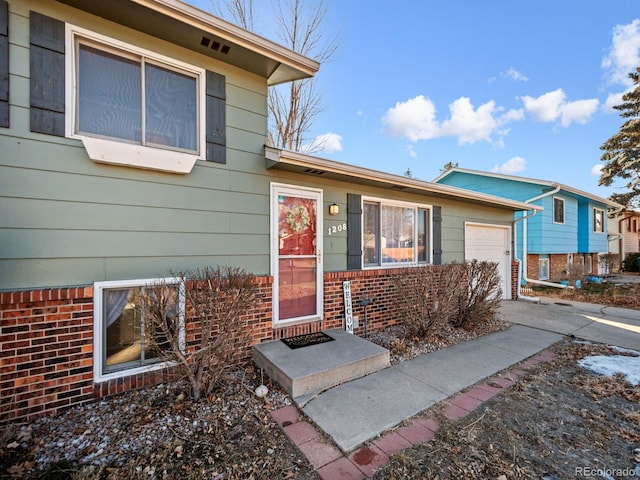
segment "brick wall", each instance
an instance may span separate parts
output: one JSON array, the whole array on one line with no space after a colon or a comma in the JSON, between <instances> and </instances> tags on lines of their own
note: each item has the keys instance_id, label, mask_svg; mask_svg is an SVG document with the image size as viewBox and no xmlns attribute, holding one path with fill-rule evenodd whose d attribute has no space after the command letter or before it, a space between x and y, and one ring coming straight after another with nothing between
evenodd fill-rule
<instances>
[{"instance_id":1,"label":"brick wall","mask_svg":"<svg viewBox=\"0 0 640 480\"><path fill-rule=\"evenodd\" d=\"M519 270L519 266L520 266L519 262L513 261L511 265L511 300L518 300L518 287L520 271Z\"/></svg>"},{"instance_id":2,"label":"brick wall","mask_svg":"<svg viewBox=\"0 0 640 480\"><path fill-rule=\"evenodd\" d=\"M549 272L550 280L556 282L562 280L567 279L567 271L568 265L567 254L550 254L549 257L549 265L550 263ZM575 259L579 261L578 257Z\"/></svg>"},{"instance_id":3,"label":"brick wall","mask_svg":"<svg viewBox=\"0 0 640 480\"><path fill-rule=\"evenodd\" d=\"M351 290L353 315L359 317L358 326L353 332L360 336L364 336L365 330L365 322L364 307L358 303L365 297L376 299L367 306L367 328L369 332L377 331L397 323L393 298L393 285L391 281L391 276L399 273L402 269L377 269L375 270L328 272L324 277L324 291L325 299L324 324L326 329L343 327L344 313L343 281L351 281Z\"/></svg>"},{"instance_id":4,"label":"brick wall","mask_svg":"<svg viewBox=\"0 0 640 480\"><path fill-rule=\"evenodd\" d=\"M10 421L30 419L45 414L54 414L64 409L101 398L165 381L174 374L167 368L111 380L97 384L93 380L93 287L81 287L0 293L0 349L2 356L0 367L0 424ZM274 329L272 323L272 292L273 278L269 276L257 277L258 299L244 318L250 327L252 344L316 331L343 327L344 305L342 281L351 281L353 314L360 318L355 333L363 337L365 330L364 307L358 305L365 295L376 300L367 307L368 331L373 332L397 323L393 300L393 288L390 276L399 273L402 269L378 269L361 271L327 272L324 276L324 318L315 322ZM516 299L517 263L514 264L512 296ZM187 336L197 335L191 323L187 319ZM248 348L245 359L249 360L252 352Z\"/></svg>"},{"instance_id":5,"label":"brick wall","mask_svg":"<svg viewBox=\"0 0 640 480\"><path fill-rule=\"evenodd\" d=\"M170 369L161 369L111 380L97 384L93 380L93 287L81 287L0 293L0 349L2 356L0 367L0 424L10 421L27 420L45 414L53 414L69 407L112 395L162 382L174 374ZM250 326L253 344L273 338L272 317L272 277L257 277L259 300L244 318ZM250 359L251 353L248 349L246 359Z\"/></svg>"},{"instance_id":6,"label":"brick wall","mask_svg":"<svg viewBox=\"0 0 640 480\"><path fill-rule=\"evenodd\" d=\"M549 279L546 281L556 282L567 278L567 254L549 254ZM535 280L539 280L539 262L540 256L537 254L527 254L527 277ZM579 261L579 256L575 258Z\"/></svg>"},{"instance_id":7,"label":"brick wall","mask_svg":"<svg viewBox=\"0 0 640 480\"><path fill-rule=\"evenodd\" d=\"M557 282L568 279L568 254L565 253L561 254L549 254L549 281L553 282ZM583 276L598 274L598 253L583 253L585 254L573 253L573 261L576 268L580 265L580 256L584 255L584 267ZM527 254L527 275L529 279L539 280L539 260L540 256L536 254ZM589 274L589 255L591 255L591 266L592 272Z\"/></svg>"},{"instance_id":8,"label":"brick wall","mask_svg":"<svg viewBox=\"0 0 640 480\"><path fill-rule=\"evenodd\" d=\"M71 288L5 293L0 294L0 349L2 356L0 371L0 403L2 410L0 421L16 418L31 418L46 412L51 412L93 399L92 363L93 343L93 289L89 287Z\"/></svg>"}]
</instances>

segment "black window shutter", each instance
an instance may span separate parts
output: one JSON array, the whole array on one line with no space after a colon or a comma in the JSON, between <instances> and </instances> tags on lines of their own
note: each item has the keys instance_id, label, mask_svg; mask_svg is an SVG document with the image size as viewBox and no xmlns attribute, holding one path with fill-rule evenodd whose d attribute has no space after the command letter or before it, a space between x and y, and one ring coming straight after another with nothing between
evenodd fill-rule
<instances>
[{"instance_id":1,"label":"black window shutter","mask_svg":"<svg viewBox=\"0 0 640 480\"><path fill-rule=\"evenodd\" d=\"M9 127L9 55L8 32L8 3L4 0L0 0L0 127Z\"/></svg>"},{"instance_id":2,"label":"black window shutter","mask_svg":"<svg viewBox=\"0 0 640 480\"><path fill-rule=\"evenodd\" d=\"M60 136L65 136L65 27L63 22L32 11L30 15L30 119L31 131Z\"/></svg>"},{"instance_id":3,"label":"black window shutter","mask_svg":"<svg viewBox=\"0 0 640 480\"><path fill-rule=\"evenodd\" d=\"M347 270L360 270L362 267L362 208L361 196L356 194L347 194Z\"/></svg>"},{"instance_id":4,"label":"black window shutter","mask_svg":"<svg viewBox=\"0 0 640 480\"><path fill-rule=\"evenodd\" d=\"M226 97L225 76L210 71L206 71L206 160L224 164L226 163L226 115L225 111Z\"/></svg>"},{"instance_id":5,"label":"black window shutter","mask_svg":"<svg viewBox=\"0 0 640 480\"><path fill-rule=\"evenodd\" d=\"M433 264L438 265L442 264L442 214L440 206L434 206L433 209Z\"/></svg>"}]
</instances>

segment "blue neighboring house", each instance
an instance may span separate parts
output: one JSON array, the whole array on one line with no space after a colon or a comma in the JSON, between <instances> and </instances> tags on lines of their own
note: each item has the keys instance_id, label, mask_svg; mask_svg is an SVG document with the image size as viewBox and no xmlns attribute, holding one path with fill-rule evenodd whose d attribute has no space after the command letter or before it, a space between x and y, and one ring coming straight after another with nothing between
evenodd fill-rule
<instances>
[{"instance_id":1,"label":"blue neighboring house","mask_svg":"<svg viewBox=\"0 0 640 480\"><path fill-rule=\"evenodd\" d=\"M610 252L607 225L608 215L620 211L624 206L606 199L556 182L466 169L456 167L448 170L436 178L434 182L498 196L544 207L541 212L515 212L514 220L515 257L520 264L521 284L557 282L598 274L598 255Z\"/></svg>"}]
</instances>

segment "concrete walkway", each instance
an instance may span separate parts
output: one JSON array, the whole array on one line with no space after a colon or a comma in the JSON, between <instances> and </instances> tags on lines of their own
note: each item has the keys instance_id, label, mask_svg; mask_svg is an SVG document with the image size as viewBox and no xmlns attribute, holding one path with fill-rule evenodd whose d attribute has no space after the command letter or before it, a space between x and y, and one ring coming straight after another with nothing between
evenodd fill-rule
<instances>
[{"instance_id":1,"label":"concrete walkway","mask_svg":"<svg viewBox=\"0 0 640 480\"><path fill-rule=\"evenodd\" d=\"M301 408L321 429L331 437L341 450L348 452L381 433L463 389L474 384L491 375L531 356L561 340L562 335L515 324L507 330L488 335L479 339L459 344L446 349L423 355L358 379L338 386L322 393Z\"/></svg>"},{"instance_id":2,"label":"concrete walkway","mask_svg":"<svg viewBox=\"0 0 640 480\"><path fill-rule=\"evenodd\" d=\"M535 303L523 301L503 301L500 312L504 319L511 323L531 327L541 331L558 333L564 335L572 335L578 338L596 342L609 344L640 351L640 311L572 301L558 298L548 298L540 297L540 303Z\"/></svg>"},{"instance_id":3,"label":"concrete walkway","mask_svg":"<svg viewBox=\"0 0 640 480\"><path fill-rule=\"evenodd\" d=\"M361 479L372 475L373 471L386 463L391 455L401 450L431 440L440 426L435 418L412 418L417 414L443 401L445 416L453 420L464 417L487 400L515 383L532 365L550 360L554 356L549 347L567 335L592 341L640 350L640 311L567 301L559 299L543 299L540 303L521 301L504 301L499 313L513 325L508 329L416 358L330 389L298 405L313 423L305 421L296 407L290 406L271 413L290 439L310 461L321 478ZM318 429L330 436L334 444L324 441ZM388 432L388 430L404 422L404 426Z\"/></svg>"}]
</instances>

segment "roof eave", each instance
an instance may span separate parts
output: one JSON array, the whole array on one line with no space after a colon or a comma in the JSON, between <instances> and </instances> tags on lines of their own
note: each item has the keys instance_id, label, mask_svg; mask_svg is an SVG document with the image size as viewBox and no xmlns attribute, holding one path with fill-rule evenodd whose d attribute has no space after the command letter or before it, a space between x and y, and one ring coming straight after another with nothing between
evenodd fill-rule
<instances>
[{"instance_id":1,"label":"roof eave","mask_svg":"<svg viewBox=\"0 0 640 480\"><path fill-rule=\"evenodd\" d=\"M458 172L487 177L499 178L518 182L527 183L545 186L553 188L559 187L561 189L574 195L583 197L599 203L604 204L614 209L624 208L624 206L618 203L566 185L556 182L524 177L503 174L492 172L487 172L469 169L455 167L444 172L434 179L434 182L438 182L453 173Z\"/></svg>"},{"instance_id":2,"label":"roof eave","mask_svg":"<svg viewBox=\"0 0 640 480\"><path fill-rule=\"evenodd\" d=\"M60 2L106 19L163 39L236 66L266 78L268 85L273 85L313 77L320 67L318 62L206 12L180 0L111 0L104 2L89 0L57 0ZM203 34L208 35L217 41L221 41L230 47L228 55L199 44Z\"/></svg>"},{"instance_id":3,"label":"roof eave","mask_svg":"<svg viewBox=\"0 0 640 480\"><path fill-rule=\"evenodd\" d=\"M265 147L265 155L267 159L267 168L290 170L309 175L322 175L329 174L328 178L391 189L395 191L408 191L416 193L428 194L495 206L515 211L544 210L542 206L534 205L459 188L410 178L313 156L269 147Z\"/></svg>"},{"instance_id":4,"label":"roof eave","mask_svg":"<svg viewBox=\"0 0 640 480\"><path fill-rule=\"evenodd\" d=\"M311 77L319 70L320 64L316 61L304 56L285 47L195 7L180 0L131 0L134 2L148 6L158 5L167 9L173 14L177 14L184 19L185 23L193 22L198 26L205 25L228 40L278 62L278 66L268 78L274 82L269 85Z\"/></svg>"}]
</instances>

